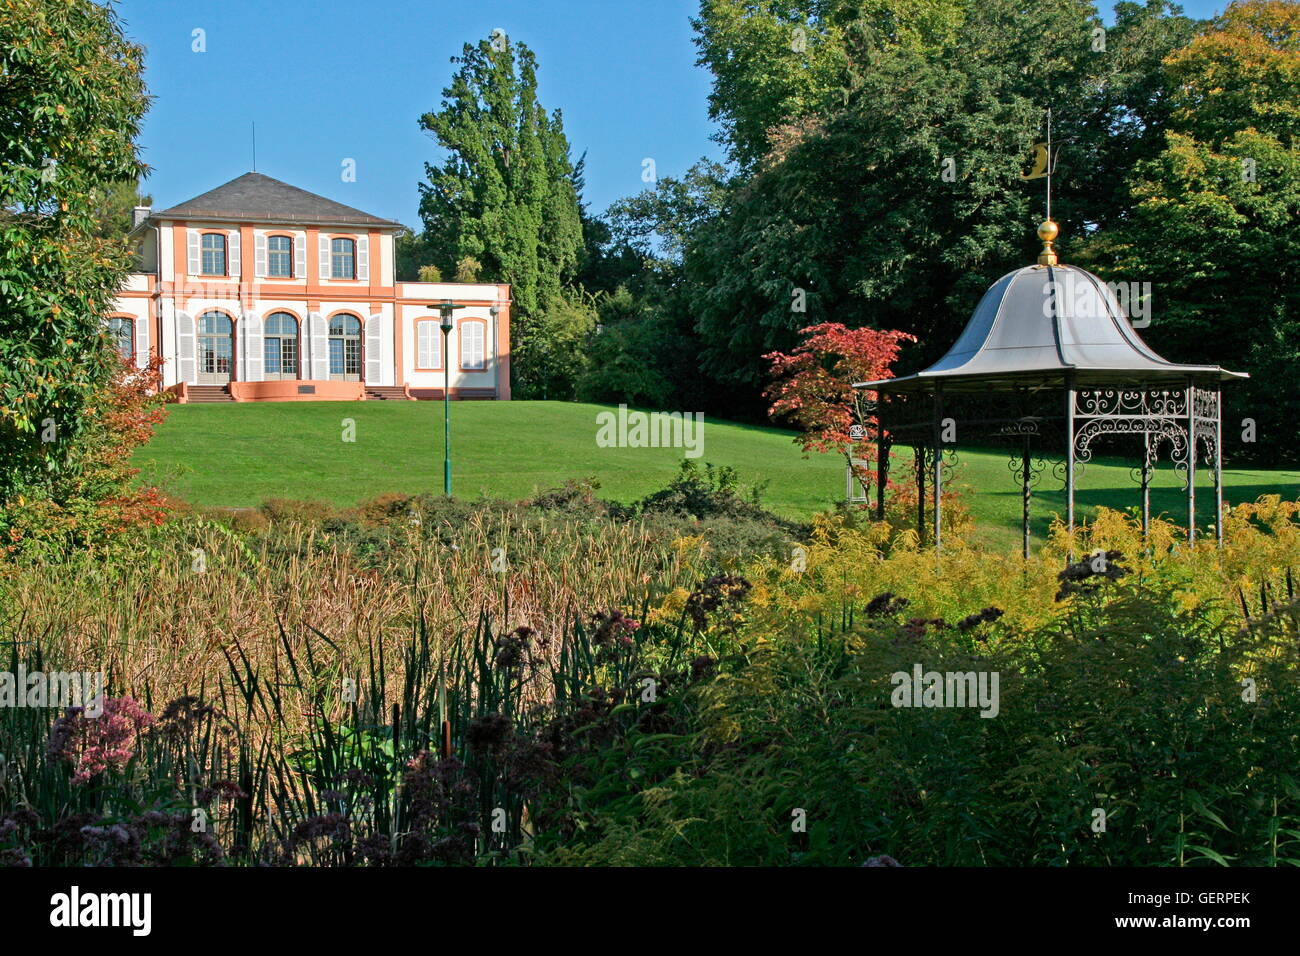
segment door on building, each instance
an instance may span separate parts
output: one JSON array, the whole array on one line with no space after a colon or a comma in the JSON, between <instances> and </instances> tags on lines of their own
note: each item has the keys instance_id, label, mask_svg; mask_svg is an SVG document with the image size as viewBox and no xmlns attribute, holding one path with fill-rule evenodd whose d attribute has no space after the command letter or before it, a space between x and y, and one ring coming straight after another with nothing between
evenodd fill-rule
<instances>
[{"instance_id":1,"label":"door on building","mask_svg":"<svg viewBox=\"0 0 1300 956\"><path fill-rule=\"evenodd\" d=\"M198 365L197 380L199 385L225 385L231 381L233 349L233 326L229 316L219 312L211 312L200 316L198 324Z\"/></svg>"},{"instance_id":2,"label":"door on building","mask_svg":"<svg viewBox=\"0 0 1300 956\"><path fill-rule=\"evenodd\" d=\"M361 381L361 342L362 324L358 317L348 314L341 314L331 317L329 328L329 347L330 379L340 381Z\"/></svg>"},{"instance_id":3,"label":"door on building","mask_svg":"<svg viewBox=\"0 0 1300 956\"><path fill-rule=\"evenodd\" d=\"M264 380L269 381L298 379L298 321L291 313L274 313L266 319L263 344L264 352Z\"/></svg>"}]
</instances>

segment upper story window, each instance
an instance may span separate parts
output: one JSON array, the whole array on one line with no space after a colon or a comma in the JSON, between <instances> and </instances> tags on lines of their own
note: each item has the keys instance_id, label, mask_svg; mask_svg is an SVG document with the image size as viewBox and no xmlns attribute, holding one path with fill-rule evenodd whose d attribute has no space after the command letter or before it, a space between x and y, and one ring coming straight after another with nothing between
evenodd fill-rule
<instances>
[{"instance_id":1,"label":"upper story window","mask_svg":"<svg viewBox=\"0 0 1300 956\"><path fill-rule=\"evenodd\" d=\"M267 276L275 278L292 278L294 274L293 255L293 241L291 237L285 236L270 236L267 240Z\"/></svg>"},{"instance_id":2,"label":"upper story window","mask_svg":"<svg viewBox=\"0 0 1300 956\"><path fill-rule=\"evenodd\" d=\"M218 233L204 233L201 238L201 274L209 276L225 276L227 272L227 241L225 235Z\"/></svg>"},{"instance_id":3,"label":"upper story window","mask_svg":"<svg viewBox=\"0 0 1300 956\"><path fill-rule=\"evenodd\" d=\"M354 279L356 274L355 263L355 241L347 238L334 238L331 242L331 277L335 279Z\"/></svg>"}]
</instances>

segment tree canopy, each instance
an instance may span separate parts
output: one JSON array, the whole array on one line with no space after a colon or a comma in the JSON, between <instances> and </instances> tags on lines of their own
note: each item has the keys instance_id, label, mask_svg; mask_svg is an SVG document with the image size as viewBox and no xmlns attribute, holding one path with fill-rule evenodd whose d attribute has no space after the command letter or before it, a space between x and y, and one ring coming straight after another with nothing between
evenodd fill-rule
<instances>
[{"instance_id":1,"label":"tree canopy","mask_svg":"<svg viewBox=\"0 0 1300 956\"><path fill-rule=\"evenodd\" d=\"M143 50L123 37L114 9L85 0L9 0L0 23L0 505L13 508L19 499L52 498L59 504L77 486L76 475L83 466L81 436L96 427L98 408L120 364L105 341L104 322L132 261L122 235L101 234L103 202L120 182L136 183L146 170L133 143L148 105L141 73Z\"/></svg>"},{"instance_id":2,"label":"tree canopy","mask_svg":"<svg viewBox=\"0 0 1300 956\"><path fill-rule=\"evenodd\" d=\"M540 397L559 372L555 364L572 346L573 301L564 288L577 269L583 244L574 166L559 109L548 114L537 101L536 59L531 49L496 32L491 38L465 45L438 111L425 114L419 122L448 154L441 164L426 164L427 181L420 186L424 245L429 261L445 276L464 275L474 262L477 280L512 283L512 372L518 397ZM571 396L571 374L561 374L568 388Z\"/></svg>"},{"instance_id":3,"label":"tree canopy","mask_svg":"<svg viewBox=\"0 0 1300 956\"><path fill-rule=\"evenodd\" d=\"M1297 4L1291 0L1239 0L1211 22L1196 21L1165 0L1117 3L1108 28L1087 0L744 0L702 0L694 22L699 61L715 75L709 108L730 161L725 167L704 163L611 206L603 218L610 231L592 259L606 264L639 260L637 272L616 275L627 294L606 311L618 330L601 348L620 342L650 363L635 376L636 389L668 387L680 402L698 401L713 414L760 419L769 351L791 352L802 329L821 323L906 332L918 340L899 355L900 373L928 364L952 345L983 291L1001 274L1034 259L1036 223L1045 215L1042 181L1022 180L1050 106L1059 154L1052 212L1062 227L1062 255L1116 282L1152 283L1153 313L1144 337L1175 362L1211 361L1252 373L1248 387L1230 390L1231 408L1262 423L1259 444L1233 450L1234 456L1296 457L1281 440L1281 424L1300 410L1272 399L1293 392L1296 371L1293 247L1299 236L1295 176L1300 104Z\"/></svg>"}]
</instances>

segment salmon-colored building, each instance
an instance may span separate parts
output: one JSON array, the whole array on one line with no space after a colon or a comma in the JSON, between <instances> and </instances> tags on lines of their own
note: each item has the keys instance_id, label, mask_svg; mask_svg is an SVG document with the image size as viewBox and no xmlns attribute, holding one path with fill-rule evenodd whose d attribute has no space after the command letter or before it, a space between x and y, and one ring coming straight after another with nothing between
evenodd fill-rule
<instances>
[{"instance_id":1,"label":"salmon-colored building","mask_svg":"<svg viewBox=\"0 0 1300 956\"><path fill-rule=\"evenodd\" d=\"M184 401L276 401L441 398L449 360L451 398L510 399L510 285L395 281L394 237L402 227L398 222L377 217L252 171L195 198L159 212L137 207L132 235L142 270L130 276L108 320L121 349L142 368L154 353L163 358L163 386ZM454 304L452 328L444 340L440 317L444 301Z\"/></svg>"}]
</instances>

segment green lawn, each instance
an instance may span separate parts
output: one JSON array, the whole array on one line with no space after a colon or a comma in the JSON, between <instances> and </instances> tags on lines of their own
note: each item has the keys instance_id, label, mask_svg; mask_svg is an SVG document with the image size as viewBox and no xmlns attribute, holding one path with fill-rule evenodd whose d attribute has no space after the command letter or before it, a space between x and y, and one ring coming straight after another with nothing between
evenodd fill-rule
<instances>
[{"instance_id":1,"label":"green lawn","mask_svg":"<svg viewBox=\"0 0 1300 956\"><path fill-rule=\"evenodd\" d=\"M155 482L174 495L202 506L247 507L272 497L319 500L343 506L386 492L440 492L442 488L442 403L369 401L342 403L256 403L175 405L150 444L135 456L145 481ZM627 502L661 487L678 471L682 449L598 448L596 416L605 406L552 402L481 402L453 403L453 459L456 496L518 498L573 478L598 478L602 496ZM734 466L745 483L768 482L763 503L786 517L801 518L828 507L844 493L844 462L833 455L814 455L804 460L789 431L705 420L703 454L696 462ZM1012 547L1018 542L1020 498L1004 452L962 449L956 486L980 491L968 497L984 539L993 546ZM1098 457L1086 469L1080 482L1079 506L1129 507L1139 499L1126 462ZM1227 498L1235 503L1272 492L1293 496L1300 492L1300 471L1225 471ZM1035 535L1043 534L1053 512L1063 511L1064 495L1048 469L1035 496ZM1152 508L1185 519L1185 499L1167 465L1157 476ZM1211 486L1204 475L1200 522L1212 521ZM343 442L344 419L355 421L355 442ZM906 465L906 449L895 460L896 471Z\"/></svg>"}]
</instances>

